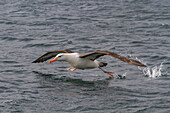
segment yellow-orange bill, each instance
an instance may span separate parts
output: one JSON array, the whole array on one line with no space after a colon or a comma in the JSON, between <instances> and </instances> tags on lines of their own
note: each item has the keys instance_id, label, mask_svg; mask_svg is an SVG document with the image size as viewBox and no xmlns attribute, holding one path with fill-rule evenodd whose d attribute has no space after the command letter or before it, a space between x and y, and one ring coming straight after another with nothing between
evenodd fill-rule
<instances>
[{"instance_id":1,"label":"yellow-orange bill","mask_svg":"<svg viewBox=\"0 0 170 113\"><path fill-rule=\"evenodd\" d=\"M48 62L51 63L57 61L57 58L55 58L51 60Z\"/></svg>"}]
</instances>

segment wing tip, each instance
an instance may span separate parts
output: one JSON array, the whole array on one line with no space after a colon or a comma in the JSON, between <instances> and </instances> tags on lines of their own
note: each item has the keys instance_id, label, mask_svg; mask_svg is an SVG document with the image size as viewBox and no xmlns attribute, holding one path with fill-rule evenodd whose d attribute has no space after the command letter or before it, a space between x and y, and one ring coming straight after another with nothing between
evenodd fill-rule
<instances>
[{"instance_id":1,"label":"wing tip","mask_svg":"<svg viewBox=\"0 0 170 113\"><path fill-rule=\"evenodd\" d=\"M39 62L35 60L36 61L31 62L34 63L39 63Z\"/></svg>"},{"instance_id":2,"label":"wing tip","mask_svg":"<svg viewBox=\"0 0 170 113\"><path fill-rule=\"evenodd\" d=\"M133 61L131 64L142 67L147 67L147 66L138 61L134 60Z\"/></svg>"},{"instance_id":3,"label":"wing tip","mask_svg":"<svg viewBox=\"0 0 170 113\"><path fill-rule=\"evenodd\" d=\"M31 63L41 63L45 61L36 60Z\"/></svg>"},{"instance_id":4,"label":"wing tip","mask_svg":"<svg viewBox=\"0 0 170 113\"><path fill-rule=\"evenodd\" d=\"M140 67L148 67L146 65L142 64L141 63Z\"/></svg>"}]
</instances>

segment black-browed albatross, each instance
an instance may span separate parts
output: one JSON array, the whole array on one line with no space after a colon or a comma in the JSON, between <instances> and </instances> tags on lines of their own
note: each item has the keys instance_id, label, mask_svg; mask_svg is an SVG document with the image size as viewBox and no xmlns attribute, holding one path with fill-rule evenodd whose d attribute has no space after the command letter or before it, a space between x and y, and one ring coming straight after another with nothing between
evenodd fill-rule
<instances>
[{"instance_id":1,"label":"black-browed albatross","mask_svg":"<svg viewBox=\"0 0 170 113\"><path fill-rule=\"evenodd\" d=\"M82 54L73 52L74 51L69 50L65 49L67 50L62 50L50 51L46 53L31 63L38 63L43 62L51 58L56 57L48 62L50 63L54 62L58 60L59 61L65 61L69 63L72 67L67 69L68 70L75 71L77 69L85 69L98 68L102 70L105 73L110 74L108 75L112 76L115 74L112 72L108 72L102 69L101 67L104 67L108 64L106 63L97 61L96 59L100 57L105 55L109 55L113 57L117 58L122 61L126 62L133 65L144 67L146 67L147 66L143 64L138 61L124 57L112 52L106 51L97 51L86 54Z\"/></svg>"}]
</instances>

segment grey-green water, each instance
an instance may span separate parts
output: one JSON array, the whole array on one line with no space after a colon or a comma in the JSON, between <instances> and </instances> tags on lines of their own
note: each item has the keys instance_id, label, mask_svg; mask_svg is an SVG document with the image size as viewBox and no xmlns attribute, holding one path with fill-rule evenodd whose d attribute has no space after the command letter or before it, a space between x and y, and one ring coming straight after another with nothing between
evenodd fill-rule
<instances>
[{"instance_id":1,"label":"grey-green water","mask_svg":"<svg viewBox=\"0 0 170 113\"><path fill-rule=\"evenodd\" d=\"M140 113L170 113L170 23L170 0L80 0L1 0L0 3L0 112L5 113L11 112L14 113L42 113L69 112L84 113ZM139 68L120 61L107 55L99 59L108 63L110 64L104 69L115 72L115 77L111 79L99 69L85 70L78 70L71 72L65 69L71 66L64 62L58 62L51 64L47 62L40 64L32 64L31 62L46 52L61 49L68 49L82 53L88 53L97 50L105 50L115 52L123 56L137 58L143 63L147 64L148 68ZM124 75L125 79L120 79L117 75Z\"/></svg>"}]
</instances>

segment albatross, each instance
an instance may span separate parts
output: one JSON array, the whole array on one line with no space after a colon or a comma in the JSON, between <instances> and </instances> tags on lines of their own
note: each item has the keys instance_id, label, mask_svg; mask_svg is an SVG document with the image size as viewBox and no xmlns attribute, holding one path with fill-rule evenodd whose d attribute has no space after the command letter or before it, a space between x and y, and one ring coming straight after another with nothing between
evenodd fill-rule
<instances>
[{"instance_id":1,"label":"albatross","mask_svg":"<svg viewBox=\"0 0 170 113\"><path fill-rule=\"evenodd\" d=\"M97 60L95 60L102 56L107 55L114 57L124 62L126 62L130 64L142 67L146 67L146 65L145 65L140 62L139 61L124 57L117 54L113 52L105 51L96 51L86 54L84 54L76 53L70 50L66 49L64 50L62 50L50 51L44 54L34 61L31 63L40 63L49 60L49 64L50 63L54 62L58 60L59 61L65 61L69 63L72 67L66 69L68 70L75 71L77 69L87 69L98 68L109 75L112 76L114 75L114 72L108 72L102 69L103 66L104 68L107 64L108 63L101 62ZM53 58L54 56L54 59L50 60L49 59Z\"/></svg>"}]
</instances>

